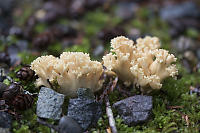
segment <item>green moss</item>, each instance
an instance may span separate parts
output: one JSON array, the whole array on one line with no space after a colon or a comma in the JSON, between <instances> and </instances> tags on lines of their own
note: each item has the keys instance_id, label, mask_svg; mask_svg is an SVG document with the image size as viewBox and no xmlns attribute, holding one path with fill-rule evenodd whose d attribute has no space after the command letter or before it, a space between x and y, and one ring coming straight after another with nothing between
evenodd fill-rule
<instances>
[{"instance_id":1,"label":"green moss","mask_svg":"<svg viewBox=\"0 0 200 133\"><path fill-rule=\"evenodd\" d=\"M151 36L155 36L157 37L161 40L162 48L169 50L170 48L170 44L171 38L169 32L169 27L167 23L163 21L159 18L155 16L153 16L149 17L149 14L147 9L141 9L141 11L139 11L139 14L142 14L136 17L138 18L134 18L130 23L133 27L138 28L140 30L142 34L146 34Z\"/></svg>"},{"instance_id":2,"label":"green moss","mask_svg":"<svg viewBox=\"0 0 200 133\"><path fill-rule=\"evenodd\" d=\"M58 20L58 23L61 25L67 25L71 22L69 20L65 18L62 18Z\"/></svg>"},{"instance_id":3,"label":"green moss","mask_svg":"<svg viewBox=\"0 0 200 133\"><path fill-rule=\"evenodd\" d=\"M90 42L88 38L83 38L82 43L80 44L74 45L71 47L65 49L64 52L70 51L71 52L78 52L89 53L90 46Z\"/></svg>"},{"instance_id":4,"label":"green moss","mask_svg":"<svg viewBox=\"0 0 200 133\"><path fill-rule=\"evenodd\" d=\"M25 2L24 3L23 5L25 6L21 6L21 13L19 12L21 14L17 14L17 12L14 17L14 19L15 23L19 26L23 26L26 22L27 20L33 12L34 11L33 7L30 3L29 1L29 3Z\"/></svg>"},{"instance_id":5,"label":"green moss","mask_svg":"<svg viewBox=\"0 0 200 133\"><path fill-rule=\"evenodd\" d=\"M29 130L29 127L24 125L22 125L18 130L14 129L13 132L16 133L31 133L31 130Z\"/></svg>"},{"instance_id":6,"label":"green moss","mask_svg":"<svg viewBox=\"0 0 200 133\"><path fill-rule=\"evenodd\" d=\"M104 26L105 28L105 26L109 20L109 15L99 10L95 10L97 11L90 12L86 14L86 17L85 15L83 22L84 20L84 28L83 26L84 31L88 37L89 36L94 35L100 31L100 28L101 30Z\"/></svg>"},{"instance_id":7,"label":"green moss","mask_svg":"<svg viewBox=\"0 0 200 133\"><path fill-rule=\"evenodd\" d=\"M7 79L6 78L3 82L4 84L9 85L10 85L10 81Z\"/></svg>"},{"instance_id":8,"label":"green moss","mask_svg":"<svg viewBox=\"0 0 200 133\"><path fill-rule=\"evenodd\" d=\"M199 36L199 31L193 28L188 28L186 31L186 35L189 37L194 38L198 38Z\"/></svg>"},{"instance_id":9,"label":"green moss","mask_svg":"<svg viewBox=\"0 0 200 133\"><path fill-rule=\"evenodd\" d=\"M34 31L37 33L41 33L45 31L47 28L47 24L43 23L41 23L37 24L34 28Z\"/></svg>"},{"instance_id":10,"label":"green moss","mask_svg":"<svg viewBox=\"0 0 200 133\"><path fill-rule=\"evenodd\" d=\"M23 64L32 64L30 63L38 57L27 52L20 52L22 53L18 53L18 55L21 59Z\"/></svg>"},{"instance_id":11,"label":"green moss","mask_svg":"<svg viewBox=\"0 0 200 133\"><path fill-rule=\"evenodd\" d=\"M23 117L22 118L22 119L18 121L14 121L12 126L13 131L11 132L16 133L32 133L36 132L41 133L50 133L50 129L49 128L39 124L37 121L37 117L35 113L35 111L36 105L34 105L31 109L21 112Z\"/></svg>"},{"instance_id":12,"label":"green moss","mask_svg":"<svg viewBox=\"0 0 200 133\"><path fill-rule=\"evenodd\" d=\"M55 43L48 46L48 50L47 48L49 54L55 55L59 55L60 53L61 50L62 52L62 44L58 42L55 42Z\"/></svg>"},{"instance_id":13,"label":"green moss","mask_svg":"<svg viewBox=\"0 0 200 133\"><path fill-rule=\"evenodd\" d=\"M136 17L142 19L146 19L150 17L151 13L151 11L146 7L142 8L140 8L137 10ZM152 17L152 16L151 15L151 17Z\"/></svg>"}]
</instances>

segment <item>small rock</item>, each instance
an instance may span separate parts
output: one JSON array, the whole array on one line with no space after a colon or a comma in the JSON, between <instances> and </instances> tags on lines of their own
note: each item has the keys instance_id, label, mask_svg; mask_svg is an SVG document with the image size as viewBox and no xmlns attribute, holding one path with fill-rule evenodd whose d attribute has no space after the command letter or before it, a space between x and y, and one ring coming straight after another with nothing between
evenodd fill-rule
<instances>
[{"instance_id":1,"label":"small rock","mask_svg":"<svg viewBox=\"0 0 200 133\"><path fill-rule=\"evenodd\" d=\"M200 11L198 6L193 2L186 2L179 4L175 5L171 5L167 6L162 9L161 10L160 15L162 19L166 20L170 20L176 18L191 17L197 18L200 17Z\"/></svg>"},{"instance_id":2,"label":"small rock","mask_svg":"<svg viewBox=\"0 0 200 133\"><path fill-rule=\"evenodd\" d=\"M129 30L128 37L134 41L134 42L139 38L142 36L141 33L141 31L140 30L135 28L132 28Z\"/></svg>"},{"instance_id":3,"label":"small rock","mask_svg":"<svg viewBox=\"0 0 200 133\"><path fill-rule=\"evenodd\" d=\"M199 95L200 97L200 87L199 86L197 87L190 87L190 91L189 94L191 95L196 93L198 97Z\"/></svg>"},{"instance_id":4,"label":"small rock","mask_svg":"<svg viewBox=\"0 0 200 133\"><path fill-rule=\"evenodd\" d=\"M57 132L62 133L82 133L83 132L81 127L80 126L76 121L71 118L67 116L63 116L60 120L59 122L58 129L59 131Z\"/></svg>"},{"instance_id":5,"label":"small rock","mask_svg":"<svg viewBox=\"0 0 200 133\"><path fill-rule=\"evenodd\" d=\"M4 91L8 86L5 84L1 82L0 83L0 99L2 96Z\"/></svg>"},{"instance_id":6,"label":"small rock","mask_svg":"<svg viewBox=\"0 0 200 133\"><path fill-rule=\"evenodd\" d=\"M77 91L78 98L85 99L83 98L90 99L94 99L95 97L92 91L90 90L92 89L86 88L79 88Z\"/></svg>"},{"instance_id":7,"label":"small rock","mask_svg":"<svg viewBox=\"0 0 200 133\"><path fill-rule=\"evenodd\" d=\"M8 66L0 63L0 82L3 82L7 77L8 79L7 73L8 75L9 70ZM1 62L1 61L0 60L0 62ZM1 65L2 65L2 66L1 67Z\"/></svg>"},{"instance_id":8,"label":"small rock","mask_svg":"<svg viewBox=\"0 0 200 133\"><path fill-rule=\"evenodd\" d=\"M0 0L0 34L3 35L7 35L10 27L11 27L12 23L12 13L17 1L13 0L9 0L3 1L5 0Z\"/></svg>"},{"instance_id":9,"label":"small rock","mask_svg":"<svg viewBox=\"0 0 200 133\"><path fill-rule=\"evenodd\" d=\"M136 95L117 102L113 105L114 108L118 110L118 112L122 117L124 121L124 123L128 125L132 125L140 123L142 123L148 120L150 116L152 108L152 98L153 97L149 96Z\"/></svg>"},{"instance_id":10,"label":"small rock","mask_svg":"<svg viewBox=\"0 0 200 133\"><path fill-rule=\"evenodd\" d=\"M188 73L192 73L192 67L193 69L192 65L187 59L183 58L182 63Z\"/></svg>"},{"instance_id":11,"label":"small rock","mask_svg":"<svg viewBox=\"0 0 200 133\"><path fill-rule=\"evenodd\" d=\"M192 50L192 51L196 50L198 46L195 41L189 38L182 36L180 37L176 40L172 41L172 47L176 49L177 51L181 53L186 51L187 50Z\"/></svg>"},{"instance_id":12,"label":"small rock","mask_svg":"<svg viewBox=\"0 0 200 133\"><path fill-rule=\"evenodd\" d=\"M77 30L74 28L70 26L61 25L57 25L51 28L53 29L51 30L54 34L56 37L72 37L72 38L77 36L78 34ZM57 34L56 32L57 30Z\"/></svg>"},{"instance_id":13,"label":"small rock","mask_svg":"<svg viewBox=\"0 0 200 133\"><path fill-rule=\"evenodd\" d=\"M116 16L118 16L122 19L126 20L131 18L135 15L134 14L138 8L138 5L132 2L121 2L117 4L117 8L115 12Z\"/></svg>"},{"instance_id":14,"label":"small rock","mask_svg":"<svg viewBox=\"0 0 200 133\"><path fill-rule=\"evenodd\" d=\"M10 65L10 60L11 62L10 55L9 54L4 52L0 52L0 64L4 63L8 65Z\"/></svg>"},{"instance_id":15,"label":"small rock","mask_svg":"<svg viewBox=\"0 0 200 133\"><path fill-rule=\"evenodd\" d=\"M16 35L18 37L22 37L23 33L22 29L18 27L13 26L13 27L10 28L9 33L11 35Z\"/></svg>"},{"instance_id":16,"label":"small rock","mask_svg":"<svg viewBox=\"0 0 200 133\"><path fill-rule=\"evenodd\" d=\"M198 60L200 60L200 47L196 52Z\"/></svg>"},{"instance_id":17,"label":"small rock","mask_svg":"<svg viewBox=\"0 0 200 133\"><path fill-rule=\"evenodd\" d=\"M199 21L200 15L200 11L198 5L193 2L185 2L175 5L169 5L161 9L160 15L162 19L167 21L170 25L170 35L175 38L180 35L184 33L184 31L188 29L189 28L200 29Z\"/></svg>"},{"instance_id":18,"label":"small rock","mask_svg":"<svg viewBox=\"0 0 200 133\"><path fill-rule=\"evenodd\" d=\"M36 15L37 17L37 21L42 22L53 22L58 18L66 15L67 13L67 9L65 4L60 4L59 2L53 1L48 1L44 3L42 9L39 10ZM39 18L38 16L39 14Z\"/></svg>"},{"instance_id":19,"label":"small rock","mask_svg":"<svg viewBox=\"0 0 200 133\"><path fill-rule=\"evenodd\" d=\"M85 11L85 5L86 1L78 0L73 0L71 4L69 10L71 18L72 17L78 17L82 15Z\"/></svg>"},{"instance_id":20,"label":"small rock","mask_svg":"<svg viewBox=\"0 0 200 133\"><path fill-rule=\"evenodd\" d=\"M6 13L12 11L13 8L16 3L14 0L5 0L7 1L0 0L0 8L1 12Z\"/></svg>"},{"instance_id":21,"label":"small rock","mask_svg":"<svg viewBox=\"0 0 200 133\"><path fill-rule=\"evenodd\" d=\"M86 97L81 94L85 94L83 93L78 92L78 98L72 99L69 100L68 111L67 117L68 116L72 118L78 122L85 132L85 130L86 130L91 126L95 125L100 117L101 117L102 113L101 107L100 103L96 102L93 98L92 100L91 97Z\"/></svg>"},{"instance_id":22,"label":"small rock","mask_svg":"<svg viewBox=\"0 0 200 133\"><path fill-rule=\"evenodd\" d=\"M11 128L12 120L12 119L11 115L5 112L0 111L0 128Z\"/></svg>"},{"instance_id":23,"label":"small rock","mask_svg":"<svg viewBox=\"0 0 200 133\"><path fill-rule=\"evenodd\" d=\"M46 87L42 87L39 94L37 104L37 116L43 118L57 119L60 119L62 111L62 108L61 107L64 101L64 95L56 92L55 91L51 89Z\"/></svg>"},{"instance_id":24,"label":"small rock","mask_svg":"<svg viewBox=\"0 0 200 133\"><path fill-rule=\"evenodd\" d=\"M25 40L20 40L16 42L16 45L20 53L21 52L26 51L27 53L28 49L28 42Z\"/></svg>"},{"instance_id":25,"label":"small rock","mask_svg":"<svg viewBox=\"0 0 200 133\"><path fill-rule=\"evenodd\" d=\"M93 55L96 56L102 56L104 53L104 46L102 45L98 45L93 51Z\"/></svg>"},{"instance_id":26,"label":"small rock","mask_svg":"<svg viewBox=\"0 0 200 133\"><path fill-rule=\"evenodd\" d=\"M189 61L195 64L197 63L197 59L194 53L194 52L187 50L189 51L184 52L184 58L185 58Z\"/></svg>"},{"instance_id":27,"label":"small rock","mask_svg":"<svg viewBox=\"0 0 200 133\"><path fill-rule=\"evenodd\" d=\"M9 128L0 128L0 133L10 133L10 132Z\"/></svg>"},{"instance_id":28,"label":"small rock","mask_svg":"<svg viewBox=\"0 0 200 133\"><path fill-rule=\"evenodd\" d=\"M13 44L9 46L7 50L10 57L10 62L11 66L14 65L15 65L15 63L19 62L21 60L19 56L18 57L19 52L19 48L14 44Z\"/></svg>"},{"instance_id":29,"label":"small rock","mask_svg":"<svg viewBox=\"0 0 200 133\"><path fill-rule=\"evenodd\" d=\"M106 1L107 0L86 0L85 4L85 8L88 10L96 9L98 7L103 5Z\"/></svg>"},{"instance_id":30,"label":"small rock","mask_svg":"<svg viewBox=\"0 0 200 133\"><path fill-rule=\"evenodd\" d=\"M125 37L126 33L121 27L118 26L116 27L109 28L107 27L103 29L102 28L102 32L101 30L97 35L99 39L104 41L104 43L107 43L108 42L115 37L123 35L124 35Z\"/></svg>"}]
</instances>

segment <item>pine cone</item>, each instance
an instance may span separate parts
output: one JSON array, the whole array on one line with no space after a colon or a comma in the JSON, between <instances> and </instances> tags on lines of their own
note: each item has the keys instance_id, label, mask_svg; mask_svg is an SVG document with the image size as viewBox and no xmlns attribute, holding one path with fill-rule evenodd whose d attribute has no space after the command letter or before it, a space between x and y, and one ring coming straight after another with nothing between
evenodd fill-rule
<instances>
[{"instance_id":1,"label":"pine cone","mask_svg":"<svg viewBox=\"0 0 200 133\"><path fill-rule=\"evenodd\" d=\"M6 88L3 92L3 95L2 96L4 100L6 100L7 103L10 103L16 95L20 94L22 92L22 88L19 84L15 83L12 83L11 85Z\"/></svg>"},{"instance_id":2,"label":"pine cone","mask_svg":"<svg viewBox=\"0 0 200 133\"><path fill-rule=\"evenodd\" d=\"M27 66L22 68L16 73L16 77L22 80L32 80L34 78L35 72L34 71L30 69L31 68Z\"/></svg>"},{"instance_id":3,"label":"pine cone","mask_svg":"<svg viewBox=\"0 0 200 133\"><path fill-rule=\"evenodd\" d=\"M21 110L25 110L32 107L33 103L34 103L34 99L31 95L27 94L20 94L16 96L12 102L12 106L13 105L15 109Z\"/></svg>"}]
</instances>

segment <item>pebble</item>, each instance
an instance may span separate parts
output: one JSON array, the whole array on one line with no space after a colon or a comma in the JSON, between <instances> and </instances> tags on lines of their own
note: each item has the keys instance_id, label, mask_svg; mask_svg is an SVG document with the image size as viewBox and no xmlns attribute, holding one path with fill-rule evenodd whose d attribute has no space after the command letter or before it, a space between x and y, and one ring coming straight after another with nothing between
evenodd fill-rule
<instances>
[{"instance_id":1,"label":"pebble","mask_svg":"<svg viewBox=\"0 0 200 133\"><path fill-rule=\"evenodd\" d=\"M83 132L82 129L78 123L73 119L67 116L64 116L60 119L58 127L58 132L61 133L82 133Z\"/></svg>"},{"instance_id":2,"label":"pebble","mask_svg":"<svg viewBox=\"0 0 200 133\"><path fill-rule=\"evenodd\" d=\"M133 125L140 123L146 122L149 119L153 105L152 104L152 97L150 96L136 95L117 102L113 104L113 106L118 112L121 116L124 121L124 123L130 126Z\"/></svg>"},{"instance_id":3,"label":"pebble","mask_svg":"<svg viewBox=\"0 0 200 133\"><path fill-rule=\"evenodd\" d=\"M79 88L77 91L78 98L85 99L83 98L88 99L94 99L95 98L94 94L91 89L87 88Z\"/></svg>"},{"instance_id":4,"label":"pebble","mask_svg":"<svg viewBox=\"0 0 200 133\"><path fill-rule=\"evenodd\" d=\"M119 17L124 20L125 20L129 19L133 17L135 13L138 8L138 5L133 2L120 2L117 4L117 8L115 12L115 15Z\"/></svg>"},{"instance_id":5,"label":"pebble","mask_svg":"<svg viewBox=\"0 0 200 133\"><path fill-rule=\"evenodd\" d=\"M87 96L83 96L84 93L85 95L87 91L88 93L88 89L81 89L82 92L79 91L78 96L78 98L72 99L69 100L68 111L67 117L68 116L72 118L78 122L84 131L85 131L90 127L96 125L97 121L98 121L102 114L101 104L99 103L90 96L92 95Z\"/></svg>"},{"instance_id":6,"label":"pebble","mask_svg":"<svg viewBox=\"0 0 200 133\"><path fill-rule=\"evenodd\" d=\"M193 2L185 2L180 4L174 5L169 5L161 9L160 15L162 19L167 20L175 19L176 18L191 17L196 18L200 17L200 11L198 6Z\"/></svg>"},{"instance_id":7,"label":"pebble","mask_svg":"<svg viewBox=\"0 0 200 133\"><path fill-rule=\"evenodd\" d=\"M64 95L56 92L55 91L51 89L46 87L42 87L40 90L37 103L37 116L43 118L47 118L56 120L61 118L62 109L62 105L64 101Z\"/></svg>"},{"instance_id":8,"label":"pebble","mask_svg":"<svg viewBox=\"0 0 200 133\"><path fill-rule=\"evenodd\" d=\"M85 4L85 8L88 10L96 9L98 7L103 5L106 1L107 0L86 0Z\"/></svg>"},{"instance_id":9,"label":"pebble","mask_svg":"<svg viewBox=\"0 0 200 133\"><path fill-rule=\"evenodd\" d=\"M10 45L7 50L8 53L10 57L10 63L11 65L15 65L17 63L21 61L21 57L20 59L19 54L21 52L27 52L28 50L28 42L25 40L19 40L14 44ZM9 36L7 37L8 41L10 41L11 37Z\"/></svg>"},{"instance_id":10,"label":"pebble","mask_svg":"<svg viewBox=\"0 0 200 133\"><path fill-rule=\"evenodd\" d=\"M191 64L187 59L183 58L182 63L188 73L192 73L192 65Z\"/></svg>"},{"instance_id":11,"label":"pebble","mask_svg":"<svg viewBox=\"0 0 200 133\"><path fill-rule=\"evenodd\" d=\"M16 42L16 47L18 48L19 52L23 52L23 51L27 52L28 50L28 42L25 40L20 40Z\"/></svg>"},{"instance_id":12,"label":"pebble","mask_svg":"<svg viewBox=\"0 0 200 133\"><path fill-rule=\"evenodd\" d=\"M185 58L189 61L195 64L197 63L197 59L193 51L189 51L189 50L185 52L184 53L184 58Z\"/></svg>"},{"instance_id":13,"label":"pebble","mask_svg":"<svg viewBox=\"0 0 200 133\"><path fill-rule=\"evenodd\" d=\"M10 133L10 129L8 128L0 128L0 133Z\"/></svg>"},{"instance_id":14,"label":"pebble","mask_svg":"<svg viewBox=\"0 0 200 133\"><path fill-rule=\"evenodd\" d=\"M77 0L73 0L71 4L69 10L71 18L72 17L78 17L84 13L85 11L85 7L84 9L85 5L85 2L87 1Z\"/></svg>"},{"instance_id":15,"label":"pebble","mask_svg":"<svg viewBox=\"0 0 200 133\"><path fill-rule=\"evenodd\" d=\"M132 39L135 43L136 41L136 40L142 36L141 31L140 30L135 28L131 28L129 31L128 36L128 38Z\"/></svg>"},{"instance_id":16,"label":"pebble","mask_svg":"<svg viewBox=\"0 0 200 133\"><path fill-rule=\"evenodd\" d=\"M198 60L200 60L200 48L199 49L198 48L196 52Z\"/></svg>"},{"instance_id":17,"label":"pebble","mask_svg":"<svg viewBox=\"0 0 200 133\"><path fill-rule=\"evenodd\" d=\"M100 45L97 46L93 51L93 55L96 56L102 56L104 53L104 46L100 44Z\"/></svg>"},{"instance_id":18,"label":"pebble","mask_svg":"<svg viewBox=\"0 0 200 133\"><path fill-rule=\"evenodd\" d=\"M19 27L14 26L10 28L9 31L9 35L16 35L18 37L22 37L23 33L22 29Z\"/></svg>"},{"instance_id":19,"label":"pebble","mask_svg":"<svg viewBox=\"0 0 200 133\"><path fill-rule=\"evenodd\" d=\"M4 112L0 111L0 128L9 128L10 129L11 128L12 120L12 116L6 112Z\"/></svg>"},{"instance_id":20,"label":"pebble","mask_svg":"<svg viewBox=\"0 0 200 133\"><path fill-rule=\"evenodd\" d=\"M191 87L190 90L189 94L191 95L195 93L198 95L196 96L200 96L200 87Z\"/></svg>"},{"instance_id":21,"label":"pebble","mask_svg":"<svg viewBox=\"0 0 200 133\"><path fill-rule=\"evenodd\" d=\"M115 27L109 28L107 27L101 30L97 35L99 39L104 41L104 43L111 42L109 41L115 37L124 35L122 36L126 36L126 34L125 30L118 26Z\"/></svg>"},{"instance_id":22,"label":"pebble","mask_svg":"<svg viewBox=\"0 0 200 133\"><path fill-rule=\"evenodd\" d=\"M11 60L10 55L4 52L0 52L0 64L3 64L10 65Z\"/></svg>"},{"instance_id":23,"label":"pebble","mask_svg":"<svg viewBox=\"0 0 200 133\"><path fill-rule=\"evenodd\" d=\"M15 6L17 1L13 0L9 0L3 1L5 0L0 0L0 35L7 35L10 27L11 27L12 23L12 12Z\"/></svg>"},{"instance_id":24,"label":"pebble","mask_svg":"<svg viewBox=\"0 0 200 133\"><path fill-rule=\"evenodd\" d=\"M177 51L181 53L181 52L185 52L187 50L192 50L192 51L196 50L198 45L197 45L195 41L190 38L189 38L182 36L180 37L176 40L172 41L172 47L176 49Z\"/></svg>"},{"instance_id":25,"label":"pebble","mask_svg":"<svg viewBox=\"0 0 200 133\"><path fill-rule=\"evenodd\" d=\"M5 84L1 82L0 83L0 99L2 96L4 91L8 86Z\"/></svg>"}]
</instances>

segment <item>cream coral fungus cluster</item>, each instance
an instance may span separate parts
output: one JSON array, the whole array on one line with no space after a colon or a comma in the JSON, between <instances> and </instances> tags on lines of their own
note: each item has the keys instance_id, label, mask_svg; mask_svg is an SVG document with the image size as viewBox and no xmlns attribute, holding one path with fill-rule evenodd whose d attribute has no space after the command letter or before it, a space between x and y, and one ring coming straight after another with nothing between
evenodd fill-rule
<instances>
[{"instance_id":1,"label":"cream coral fungus cluster","mask_svg":"<svg viewBox=\"0 0 200 133\"><path fill-rule=\"evenodd\" d=\"M117 74L120 79L127 85L133 83L138 85L141 86L142 91L146 92L150 92L153 89L160 89L162 86L161 82L167 77L172 76L170 77L174 77L177 75L178 71L175 65L171 64L177 60L173 54L169 54L167 50L162 49L158 49L160 48L160 43L158 38L156 37L150 37L148 36L142 39L142 38L137 39L136 44L131 40L125 37L121 36L115 38L111 40L111 52L113 53L110 53L103 57L103 63L107 68L108 70L113 71Z\"/></svg>"},{"instance_id":2,"label":"cream coral fungus cluster","mask_svg":"<svg viewBox=\"0 0 200 133\"><path fill-rule=\"evenodd\" d=\"M65 52L60 55L60 58L57 58L51 55L47 56L43 56L38 58L32 62L31 67L39 77L36 82L36 85L39 86L43 85L49 87L50 87L49 83L47 81L48 79L51 83L52 82L56 80L57 82L60 86L61 87L58 91L68 96L75 96L78 88L82 87L86 88L90 88L94 92L100 89L104 81L99 78L101 77L103 70L103 68L100 62L90 60L89 54L85 54L81 52Z\"/></svg>"},{"instance_id":3,"label":"cream coral fungus cluster","mask_svg":"<svg viewBox=\"0 0 200 133\"><path fill-rule=\"evenodd\" d=\"M131 40L125 37L121 36L115 38L111 40L111 52L103 57L103 65L107 68L107 72L115 72L119 78L123 81L125 85L135 84L140 86L143 92L149 92L155 89L160 89L162 86L161 82L168 76L175 77L178 72L175 65L171 63L176 61L175 55L169 54L168 50L160 49L160 43L158 37L149 37L141 38L137 39L136 44ZM68 96L75 96L78 88L82 87L89 88L94 92L98 90L102 87L103 81L101 77L103 70L102 64L99 62L90 60L89 54L85 54L81 52L63 52L58 59L52 55L46 56L42 56L38 58L32 62L31 67L39 77L36 82L36 85L39 86L43 85L49 87L50 87L49 81L52 84L55 80L61 87L58 91Z\"/></svg>"}]
</instances>

